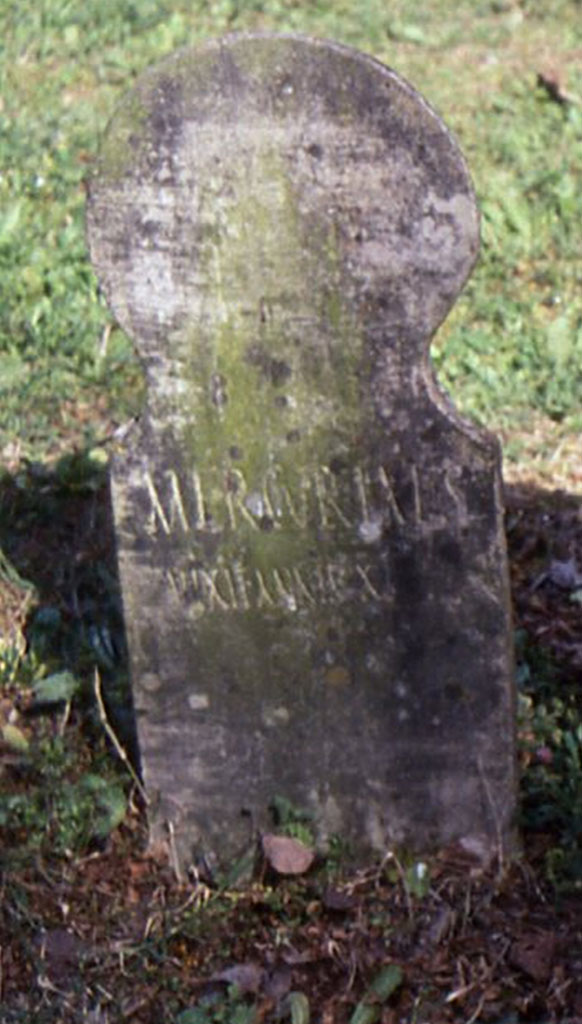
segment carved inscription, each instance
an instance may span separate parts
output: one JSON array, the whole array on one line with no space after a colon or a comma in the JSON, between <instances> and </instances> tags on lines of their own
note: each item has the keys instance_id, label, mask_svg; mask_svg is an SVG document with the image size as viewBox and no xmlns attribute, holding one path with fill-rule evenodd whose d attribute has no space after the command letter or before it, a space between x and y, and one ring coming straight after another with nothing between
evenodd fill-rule
<instances>
[{"instance_id":1,"label":"carved inscription","mask_svg":"<svg viewBox=\"0 0 582 1024\"><path fill-rule=\"evenodd\" d=\"M293 612L353 600L391 603L393 596L389 571L381 550L387 534L440 530L449 522L461 527L467 523L466 499L451 471L442 473L442 496L437 511L426 512L418 467L411 465L405 480L406 500L398 496L395 482L383 465L370 472L357 465L340 474L325 466L304 477L294 491L280 481L276 468L255 487L251 487L240 468L228 469L219 480L206 479L196 470L180 475L172 468L155 482L150 472L143 476L148 511L142 527L150 540L187 538L179 564L164 571L174 594L195 619L206 611L219 612L282 609ZM268 535L271 552L268 564L259 566L245 556L244 545L238 544L243 535ZM304 535L311 530L314 538L313 557L296 560L285 542L289 535ZM205 557L205 540L219 537L222 545L218 563L209 565ZM335 553L326 558L326 533L333 537ZM337 555L337 538L341 533L343 545L342 558ZM228 537L234 541L229 552Z\"/></svg>"},{"instance_id":2,"label":"carved inscription","mask_svg":"<svg viewBox=\"0 0 582 1024\"><path fill-rule=\"evenodd\" d=\"M328 604L340 604L349 599L363 599L388 603L392 597L387 581L376 565L368 564L333 562L289 568L261 570L254 568L248 568L239 562L229 565L205 569L194 566L182 570L174 569L167 570L166 575L174 593L182 604L188 608L191 617L196 618L208 611L239 611L281 609L292 612L318 607Z\"/></svg>"},{"instance_id":3,"label":"carved inscription","mask_svg":"<svg viewBox=\"0 0 582 1024\"><path fill-rule=\"evenodd\" d=\"M228 469L220 483L204 484L198 471L192 470L187 477L167 469L160 483L155 483L150 472L143 475L150 510L143 527L151 538L164 533L168 538L176 532L215 533L247 526L250 530L267 532L293 528L304 530L311 527L323 530L343 528L352 532L353 540L366 544L379 540L385 527L436 529L454 520L464 525L468 516L465 497L453 472L446 469L442 475L442 499L437 512L424 513L423 494L417 467L411 464L406 479L408 495L406 504L398 496L394 482L386 469L380 465L374 472L364 471L358 466L349 471L348 478L338 483L329 467L320 468L300 481L297 494L279 480L276 468L255 487L251 487L240 469Z\"/></svg>"}]
</instances>

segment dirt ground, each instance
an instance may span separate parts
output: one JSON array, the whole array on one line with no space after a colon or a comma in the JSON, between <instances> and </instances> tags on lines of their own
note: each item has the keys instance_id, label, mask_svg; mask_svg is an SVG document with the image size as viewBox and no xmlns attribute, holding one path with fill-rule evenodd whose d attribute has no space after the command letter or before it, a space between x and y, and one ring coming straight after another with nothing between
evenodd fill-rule
<instances>
[{"instance_id":1,"label":"dirt ground","mask_svg":"<svg viewBox=\"0 0 582 1024\"><path fill-rule=\"evenodd\" d=\"M582 1022L582 891L575 881L560 891L547 879L547 856L561 838L547 830L522 829L522 852L510 863L482 865L459 846L444 850L429 863L430 886L415 892L406 863L393 854L367 870L337 872L321 864L304 876L286 879L270 875L258 861L254 882L240 891L216 890L194 877L179 885L162 855L145 849L145 820L135 791L127 818L102 848L80 856L52 857L46 847L27 858L4 848L0 916L0 1024L24 1021L158 1024L188 1022L308 1021L326 1024L485 1022L496 1024ZM520 483L506 488L507 525L516 630L553 663L553 687L575 694L582 666L582 610L556 566L582 567L582 503L579 497ZM71 580L88 581L97 562L113 566L112 536L106 489L56 489L44 481L47 508L37 515L38 499L9 480L3 486L3 537L11 566L37 587L35 597L4 573L0 596L3 628L25 643L23 629L39 596L73 615ZM383 999L375 982L388 967L398 968L391 994ZM535 754L520 744L523 771ZM2 695L4 714L13 695ZM11 772L3 763L4 783ZM302 992L303 1002L290 998Z\"/></svg>"}]
</instances>

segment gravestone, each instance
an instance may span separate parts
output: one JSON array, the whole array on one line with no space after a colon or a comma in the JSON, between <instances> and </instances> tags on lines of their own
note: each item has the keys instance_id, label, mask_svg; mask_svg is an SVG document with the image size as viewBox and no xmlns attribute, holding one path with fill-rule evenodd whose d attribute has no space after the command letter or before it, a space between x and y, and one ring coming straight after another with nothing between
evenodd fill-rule
<instances>
[{"instance_id":1,"label":"gravestone","mask_svg":"<svg viewBox=\"0 0 582 1024\"><path fill-rule=\"evenodd\" d=\"M319 844L338 834L359 850L383 850L394 841L423 849L458 839L478 842L490 851L511 842L515 795L514 725L508 584L500 494L498 442L460 418L436 384L427 354L430 338L453 304L478 255L478 215L466 165L447 128L413 88L375 60L340 45L308 38L243 35L178 52L142 76L112 118L90 186L88 225L93 262L116 319L135 341L147 378L147 403L139 426L113 461L112 480L119 562L144 779L150 796L150 830L157 839L169 829L182 865L201 857L227 864L269 821L269 807L277 796L310 813Z\"/></svg>"}]
</instances>

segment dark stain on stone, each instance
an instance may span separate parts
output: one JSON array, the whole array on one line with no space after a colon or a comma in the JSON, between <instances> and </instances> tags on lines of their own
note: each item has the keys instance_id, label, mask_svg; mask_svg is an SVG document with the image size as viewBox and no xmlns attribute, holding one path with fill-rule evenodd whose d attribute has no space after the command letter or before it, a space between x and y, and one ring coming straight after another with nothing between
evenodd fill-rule
<instances>
[{"instance_id":1,"label":"dark stain on stone","mask_svg":"<svg viewBox=\"0 0 582 1024\"><path fill-rule=\"evenodd\" d=\"M237 473L233 471L229 471L226 475L226 488L229 493L235 494L239 491L240 487L240 481Z\"/></svg>"},{"instance_id":2,"label":"dark stain on stone","mask_svg":"<svg viewBox=\"0 0 582 1024\"><path fill-rule=\"evenodd\" d=\"M286 381L291 376L292 372L291 368L284 360L271 359L268 368L268 375L275 386L279 385Z\"/></svg>"},{"instance_id":3,"label":"dark stain on stone","mask_svg":"<svg viewBox=\"0 0 582 1024\"><path fill-rule=\"evenodd\" d=\"M449 535L445 535L437 540L435 545L437 554L442 561L446 562L449 567L461 568L463 563L463 552L461 547L457 541Z\"/></svg>"},{"instance_id":4,"label":"dark stain on stone","mask_svg":"<svg viewBox=\"0 0 582 1024\"><path fill-rule=\"evenodd\" d=\"M275 386L279 386L289 379L292 374L292 369L285 361L272 357L266 350L265 346L260 343L255 343L248 347L246 354L246 359L250 364L259 368L263 376L267 379Z\"/></svg>"},{"instance_id":5,"label":"dark stain on stone","mask_svg":"<svg viewBox=\"0 0 582 1024\"><path fill-rule=\"evenodd\" d=\"M218 408L224 407L228 401L228 395L226 389L226 378L221 374L212 374L210 385L210 395L212 404Z\"/></svg>"},{"instance_id":6,"label":"dark stain on stone","mask_svg":"<svg viewBox=\"0 0 582 1024\"><path fill-rule=\"evenodd\" d=\"M150 131L150 145L148 149L146 163L155 176L163 167L171 172L173 177L175 170L175 155L179 151L180 141L184 126L183 105L183 92L180 80L169 75L158 77L153 100L150 100L150 111L148 119Z\"/></svg>"},{"instance_id":7,"label":"dark stain on stone","mask_svg":"<svg viewBox=\"0 0 582 1024\"><path fill-rule=\"evenodd\" d=\"M328 465L330 470L334 475L338 475L347 469L349 465L348 459L341 455L337 455L331 458Z\"/></svg>"},{"instance_id":8,"label":"dark stain on stone","mask_svg":"<svg viewBox=\"0 0 582 1024\"><path fill-rule=\"evenodd\" d=\"M465 688L461 684L454 682L445 684L444 691L445 698L452 703L457 703L461 701L466 702L468 699L468 694Z\"/></svg>"}]
</instances>

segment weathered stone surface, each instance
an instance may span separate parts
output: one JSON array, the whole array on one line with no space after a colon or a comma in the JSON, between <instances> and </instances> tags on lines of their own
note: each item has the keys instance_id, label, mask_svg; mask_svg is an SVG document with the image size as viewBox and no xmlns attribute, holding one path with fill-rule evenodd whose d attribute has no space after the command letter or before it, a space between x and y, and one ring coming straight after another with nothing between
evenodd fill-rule
<instances>
[{"instance_id":1,"label":"weathered stone surface","mask_svg":"<svg viewBox=\"0 0 582 1024\"><path fill-rule=\"evenodd\" d=\"M337 832L359 847L381 849L398 840L423 848L461 837L478 838L491 848L510 839L515 799L513 708L507 573L502 521L498 444L459 418L435 383L428 359L429 339L448 311L476 261L479 219L465 162L445 126L411 87L375 61L339 45L294 37L240 36L176 54L140 78L109 126L90 191L89 234L93 259L110 306L139 349L147 375L148 401L139 429L112 466L120 567L144 775L152 800L151 825L155 836L170 822L181 860L211 854L226 862L268 818L268 806L277 794L312 812L319 841Z\"/></svg>"}]
</instances>

